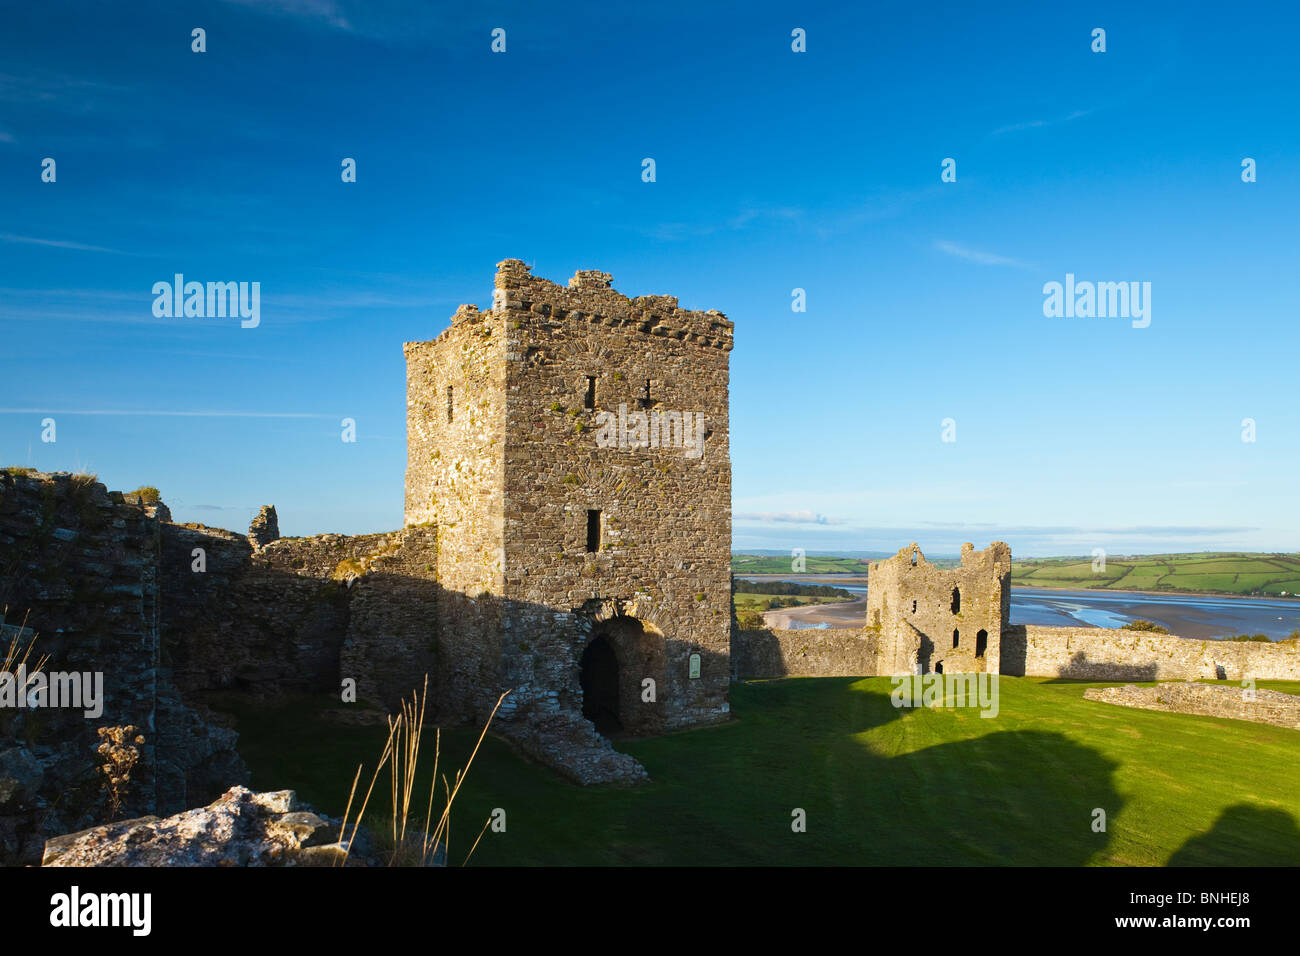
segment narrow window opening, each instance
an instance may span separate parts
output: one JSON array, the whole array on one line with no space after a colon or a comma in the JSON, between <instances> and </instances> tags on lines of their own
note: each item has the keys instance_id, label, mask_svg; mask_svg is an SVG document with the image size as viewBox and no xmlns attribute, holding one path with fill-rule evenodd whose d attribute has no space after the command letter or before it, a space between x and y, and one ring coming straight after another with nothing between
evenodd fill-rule
<instances>
[{"instance_id":1,"label":"narrow window opening","mask_svg":"<svg viewBox=\"0 0 1300 956\"><path fill-rule=\"evenodd\" d=\"M956 614L960 612L960 592L958 588L953 589L951 603L951 609L952 613Z\"/></svg>"},{"instance_id":2,"label":"narrow window opening","mask_svg":"<svg viewBox=\"0 0 1300 956\"><path fill-rule=\"evenodd\" d=\"M916 613L917 611L917 602L915 599L912 603L912 613Z\"/></svg>"},{"instance_id":3,"label":"narrow window opening","mask_svg":"<svg viewBox=\"0 0 1300 956\"><path fill-rule=\"evenodd\" d=\"M599 552L601 544L601 510L587 510L587 534L586 549L588 553Z\"/></svg>"},{"instance_id":4,"label":"narrow window opening","mask_svg":"<svg viewBox=\"0 0 1300 956\"><path fill-rule=\"evenodd\" d=\"M977 632L976 658L984 658L987 649L988 635L986 630L982 629Z\"/></svg>"},{"instance_id":5,"label":"narrow window opening","mask_svg":"<svg viewBox=\"0 0 1300 956\"><path fill-rule=\"evenodd\" d=\"M586 376L586 392L584 400L584 407L587 409L595 409L596 385L596 377L592 376Z\"/></svg>"},{"instance_id":6,"label":"narrow window opening","mask_svg":"<svg viewBox=\"0 0 1300 956\"><path fill-rule=\"evenodd\" d=\"M959 647L959 630L954 628L953 635L953 640L952 647L955 649Z\"/></svg>"},{"instance_id":7,"label":"narrow window opening","mask_svg":"<svg viewBox=\"0 0 1300 956\"><path fill-rule=\"evenodd\" d=\"M446 388L446 398L447 404L446 408L447 422L450 423L453 421L453 412L454 406L453 391L453 387L449 385Z\"/></svg>"},{"instance_id":8,"label":"narrow window opening","mask_svg":"<svg viewBox=\"0 0 1300 956\"><path fill-rule=\"evenodd\" d=\"M918 560L917 551L914 549L911 556L911 566L916 568Z\"/></svg>"}]
</instances>

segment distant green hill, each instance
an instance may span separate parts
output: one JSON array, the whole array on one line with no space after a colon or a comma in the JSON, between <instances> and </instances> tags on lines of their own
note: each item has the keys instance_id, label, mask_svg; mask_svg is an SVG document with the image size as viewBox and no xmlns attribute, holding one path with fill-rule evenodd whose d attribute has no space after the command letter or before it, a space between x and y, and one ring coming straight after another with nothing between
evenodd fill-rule
<instances>
[{"instance_id":1,"label":"distant green hill","mask_svg":"<svg viewBox=\"0 0 1300 956\"><path fill-rule=\"evenodd\" d=\"M1012 584L1024 586L1152 591L1173 591L1246 595L1300 595L1300 555L1247 553L1193 553L1137 556L1107 556L1103 570L1093 570L1093 559L1089 557L1071 557L1014 561L1012 569Z\"/></svg>"},{"instance_id":2,"label":"distant green hill","mask_svg":"<svg viewBox=\"0 0 1300 956\"><path fill-rule=\"evenodd\" d=\"M793 572L792 567L793 558L788 555L768 555L732 554L732 571L737 574L780 574L803 573L812 574L849 573L861 575L867 572L870 561L866 559L832 556L808 556L803 559L807 566L802 572Z\"/></svg>"},{"instance_id":3,"label":"distant green hill","mask_svg":"<svg viewBox=\"0 0 1300 956\"><path fill-rule=\"evenodd\" d=\"M1023 586L1274 596L1300 596L1300 554L1274 553L1206 552L1194 553L1130 556L1116 555L1106 557L1104 571L1093 571L1093 557L1079 556L1017 560L1012 564L1012 584ZM731 567L735 574L791 574L791 557L779 555L734 554ZM823 555L805 557L807 574L851 573L861 575L867 573L870 559ZM957 559L933 559L935 566L949 567L960 563Z\"/></svg>"}]
</instances>

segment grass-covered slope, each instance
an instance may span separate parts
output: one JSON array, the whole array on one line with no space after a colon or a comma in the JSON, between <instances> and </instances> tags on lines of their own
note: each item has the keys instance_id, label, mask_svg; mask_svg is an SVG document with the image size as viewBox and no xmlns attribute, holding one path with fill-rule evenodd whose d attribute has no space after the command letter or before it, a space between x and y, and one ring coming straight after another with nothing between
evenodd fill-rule
<instances>
[{"instance_id":1,"label":"grass-covered slope","mask_svg":"<svg viewBox=\"0 0 1300 956\"><path fill-rule=\"evenodd\" d=\"M1097 588L1119 590L1156 590L1247 595L1300 595L1300 555L1280 554L1207 554L1142 555L1138 557L1108 557L1103 570L1094 571L1092 558L1062 558L1016 561L1012 568L1012 584L1061 588Z\"/></svg>"}]
</instances>

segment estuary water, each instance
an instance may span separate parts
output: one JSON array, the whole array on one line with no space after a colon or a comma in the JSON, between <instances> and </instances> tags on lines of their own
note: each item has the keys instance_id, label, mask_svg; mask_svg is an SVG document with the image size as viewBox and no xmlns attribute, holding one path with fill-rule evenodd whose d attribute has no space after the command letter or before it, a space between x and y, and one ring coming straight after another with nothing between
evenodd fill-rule
<instances>
[{"instance_id":1,"label":"estuary water","mask_svg":"<svg viewBox=\"0 0 1300 956\"><path fill-rule=\"evenodd\" d=\"M1285 599L1114 591L1012 587L1010 617L1013 624L1118 628L1133 620L1145 619L1166 627L1171 633L1190 638L1205 639L1244 634L1263 634L1275 640L1287 637L1300 626L1300 601ZM865 618L866 582L859 576L841 582L833 576L815 575L775 578L755 575L751 579L828 584L852 592L859 597L851 603L785 610L790 628L859 627Z\"/></svg>"}]
</instances>

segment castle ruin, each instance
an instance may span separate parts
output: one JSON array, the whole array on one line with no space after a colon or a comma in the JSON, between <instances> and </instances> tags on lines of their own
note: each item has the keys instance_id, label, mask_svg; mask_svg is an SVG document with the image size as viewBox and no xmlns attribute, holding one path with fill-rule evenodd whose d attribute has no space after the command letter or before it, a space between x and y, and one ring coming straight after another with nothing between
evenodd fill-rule
<instances>
[{"instance_id":1,"label":"castle ruin","mask_svg":"<svg viewBox=\"0 0 1300 956\"><path fill-rule=\"evenodd\" d=\"M999 673L1002 634L1009 623L1011 563L1010 547L1004 542L993 542L987 549L977 552L969 541L962 546L960 567L940 570L926 560L915 541L891 558L870 564L867 621L880 635L882 673Z\"/></svg>"},{"instance_id":2,"label":"castle ruin","mask_svg":"<svg viewBox=\"0 0 1300 956\"><path fill-rule=\"evenodd\" d=\"M608 273L579 270L566 287L532 276L523 261L506 260L498 265L492 309L461 306L448 329L430 342L406 343L408 455L405 497L405 525L434 524L438 536L439 647L448 658L448 684L469 689L468 709L481 712L495 688L511 688L502 717L551 738L588 735L592 726L607 734L645 735L725 719L728 713L731 524L728 389L733 324L720 313L681 309L675 296L626 297L613 289ZM553 742L533 740L537 750L553 750Z\"/></svg>"}]
</instances>

